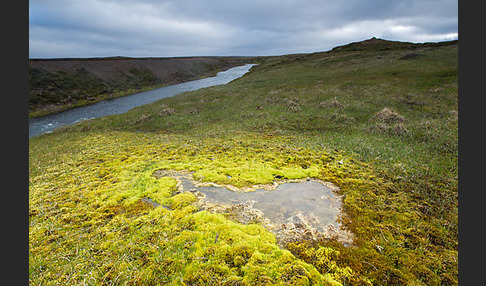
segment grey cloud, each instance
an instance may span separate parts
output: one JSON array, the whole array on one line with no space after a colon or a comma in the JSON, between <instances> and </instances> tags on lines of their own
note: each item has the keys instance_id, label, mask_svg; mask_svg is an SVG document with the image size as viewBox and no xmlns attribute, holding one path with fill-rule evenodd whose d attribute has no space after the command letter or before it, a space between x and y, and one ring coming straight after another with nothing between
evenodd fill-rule
<instances>
[{"instance_id":1,"label":"grey cloud","mask_svg":"<svg viewBox=\"0 0 486 286\"><path fill-rule=\"evenodd\" d=\"M147 0L138 1L118 0L87 0L83 1L69 0L58 1L48 0L30 0L29 5L29 53L31 57L59 57L65 55L82 57L110 55L139 56L231 55L262 55L320 51L351 41L355 41L376 36L385 36L392 40L415 41L436 41L449 37L457 37L457 2L448 0L429 0L421 1L399 0L353 0L349 1L331 0L267 0L229 1L167 0L163 1Z\"/></svg>"}]
</instances>

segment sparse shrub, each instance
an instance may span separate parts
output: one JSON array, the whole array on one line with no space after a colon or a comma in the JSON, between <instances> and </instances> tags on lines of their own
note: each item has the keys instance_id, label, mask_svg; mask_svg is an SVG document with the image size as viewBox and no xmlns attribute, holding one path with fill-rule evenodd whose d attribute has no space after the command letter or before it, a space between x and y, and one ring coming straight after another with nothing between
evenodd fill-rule
<instances>
[{"instance_id":1,"label":"sparse shrub","mask_svg":"<svg viewBox=\"0 0 486 286\"><path fill-rule=\"evenodd\" d=\"M337 97L334 97L334 98L326 100L323 101L319 103L319 107L324 108L340 108L344 107L344 104L337 100Z\"/></svg>"},{"instance_id":2,"label":"sparse shrub","mask_svg":"<svg viewBox=\"0 0 486 286\"><path fill-rule=\"evenodd\" d=\"M145 122L151 119L151 115L147 114L144 114L140 115L135 121L134 119L134 123L140 123Z\"/></svg>"},{"instance_id":3,"label":"sparse shrub","mask_svg":"<svg viewBox=\"0 0 486 286\"><path fill-rule=\"evenodd\" d=\"M199 112L196 108L192 108L188 110L187 113L190 114L197 114Z\"/></svg>"},{"instance_id":4,"label":"sparse shrub","mask_svg":"<svg viewBox=\"0 0 486 286\"><path fill-rule=\"evenodd\" d=\"M282 101L284 101L291 111L295 112L299 112L301 111L301 107L299 101L300 103L300 98L286 98Z\"/></svg>"},{"instance_id":5,"label":"sparse shrub","mask_svg":"<svg viewBox=\"0 0 486 286\"><path fill-rule=\"evenodd\" d=\"M294 112L300 112L301 110L301 109L300 105L292 105L294 106L290 106L290 110Z\"/></svg>"},{"instance_id":6,"label":"sparse shrub","mask_svg":"<svg viewBox=\"0 0 486 286\"><path fill-rule=\"evenodd\" d=\"M369 127L370 131L376 134L382 134L396 136L402 137L407 135L409 134L409 130L402 123L392 124L393 125L383 123L381 122L377 122Z\"/></svg>"},{"instance_id":7,"label":"sparse shrub","mask_svg":"<svg viewBox=\"0 0 486 286\"><path fill-rule=\"evenodd\" d=\"M450 118L450 120L455 121L459 120L458 119L458 111L456 110L450 110L449 112Z\"/></svg>"},{"instance_id":8,"label":"sparse shrub","mask_svg":"<svg viewBox=\"0 0 486 286\"><path fill-rule=\"evenodd\" d=\"M273 96L270 96L266 97L264 101L266 102L264 103L276 103L280 102L280 101L279 97L275 96L271 95Z\"/></svg>"},{"instance_id":9,"label":"sparse shrub","mask_svg":"<svg viewBox=\"0 0 486 286\"><path fill-rule=\"evenodd\" d=\"M163 108L161 112L159 114L160 116L167 115L171 115L175 114L175 109L170 107L165 107L167 108Z\"/></svg>"},{"instance_id":10,"label":"sparse shrub","mask_svg":"<svg viewBox=\"0 0 486 286\"><path fill-rule=\"evenodd\" d=\"M401 123L399 123L391 127L394 134L398 136L403 136L408 134L409 132L407 128Z\"/></svg>"},{"instance_id":11,"label":"sparse shrub","mask_svg":"<svg viewBox=\"0 0 486 286\"><path fill-rule=\"evenodd\" d=\"M372 119L373 120L384 123L401 123L406 122L406 118L399 114L395 111L386 107L384 109L374 115Z\"/></svg>"}]
</instances>

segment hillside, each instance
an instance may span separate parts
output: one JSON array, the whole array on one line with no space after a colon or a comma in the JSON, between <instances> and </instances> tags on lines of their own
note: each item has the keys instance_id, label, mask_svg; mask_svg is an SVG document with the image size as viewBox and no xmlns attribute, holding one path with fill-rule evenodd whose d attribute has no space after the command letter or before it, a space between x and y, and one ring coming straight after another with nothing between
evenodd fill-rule
<instances>
[{"instance_id":1,"label":"hillside","mask_svg":"<svg viewBox=\"0 0 486 286\"><path fill-rule=\"evenodd\" d=\"M110 57L109 58L65 59L29 59L29 117L34 117L60 111L74 107L125 95L139 91L215 75L219 71L245 63L248 58L226 57L195 57L173 58L142 58Z\"/></svg>"},{"instance_id":2,"label":"hillside","mask_svg":"<svg viewBox=\"0 0 486 286\"><path fill-rule=\"evenodd\" d=\"M96 284L251 285L458 285L458 41L418 45L371 38L323 52L260 58L260 63L242 77L227 84L184 93L133 109L126 113L85 121L29 140L29 278L32 284L57 283L66 285L86 282ZM342 203L340 221L343 229L352 233L352 241L344 242L332 232L317 236L304 222L296 223L282 235L267 224L249 204L218 205L208 206L198 193L180 189L182 175L202 185L230 186L238 191L290 181L318 180L332 184Z\"/></svg>"},{"instance_id":3,"label":"hillside","mask_svg":"<svg viewBox=\"0 0 486 286\"><path fill-rule=\"evenodd\" d=\"M373 51L402 50L406 50L410 51L416 49L444 47L445 46L456 45L458 44L458 40L442 42L418 43L395 41L390 41L374 37L367 40L356 42L351 43L340 46L335 47L331 50L334 52L349 51Z\"/></svg>"}]
</instances>

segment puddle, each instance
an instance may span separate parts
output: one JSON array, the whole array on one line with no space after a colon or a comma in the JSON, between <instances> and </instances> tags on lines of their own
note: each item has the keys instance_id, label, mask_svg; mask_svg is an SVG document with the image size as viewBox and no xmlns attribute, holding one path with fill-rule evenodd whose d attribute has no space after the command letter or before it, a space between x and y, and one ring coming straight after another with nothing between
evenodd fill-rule
<instances>
[{"instance_id":1,"label":"puddle","mask_svg":"<svg viewBox=\"0 0 486 286\"><path fill-rule=\"evenodd\" d=\"M223 187L204 186L196 188L188 179L182 179L182 183L184 190L196 189L205 195L205 199L210 203L227 204L251 204L253 208L259 210L273 223L277 223L282 224L291 221L298 224L302 216L309 218L308 223L317 230L324 231L324 226L331 225L338 227L337 219L339 214L340 203L329 188L316 181L310 181L280 184L275 190L258 189L253 192L235 192Z\"/></svg>"},{"instance_id":2,"label":"puddle","mask_svg":"<svg viewBox=\"0 0 486 286\"><path fill-rule=\"evenodd\" d=\"M338 219L341 212L341 198L334 192L339 189L331 183L311 179L288 182L281 182L271 186L257 187L255 191L248 192L236 191L223 186L192 181L192 175L188 173L158 170L152 175L158 178L165 176L175 177L179 182L179 191L186 191L194 193L198 199L197 204L203 209L213 212L226 214L229 218L242 223L260 223L274 233L280 242L288 242L303 239L334 238L346 244L351 243L352 239L351 234L342 227Z\"/></svg>"}]
</instances>

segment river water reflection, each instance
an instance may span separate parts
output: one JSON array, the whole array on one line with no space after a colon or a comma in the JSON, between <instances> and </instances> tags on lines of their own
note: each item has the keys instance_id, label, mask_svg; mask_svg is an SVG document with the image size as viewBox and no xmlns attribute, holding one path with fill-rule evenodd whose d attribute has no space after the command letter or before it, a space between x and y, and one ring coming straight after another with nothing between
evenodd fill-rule
<instances>
[{"instance_id":1,"label":"river water reflection","mask_svg":"<svg viewBox=\"0 0 486 286\"><path fill-rule=\"evenodd\" d=\"M245 64L247 65L232 68L225 71L219 72L216 76L202 79L168 86L138 93L110 100L100 102L90 105L77 108L59 113L32 119L29 120L29 138L37 136L43 133L50 132L57 128L62 126L71 125L84 120L98 118L104 116L123 113L133 108L151 103L157 100L168 97L174 96L181 93L211 86L225 84L242 76L249 71L254 64Z\"/></svg>"}]
</instances>

